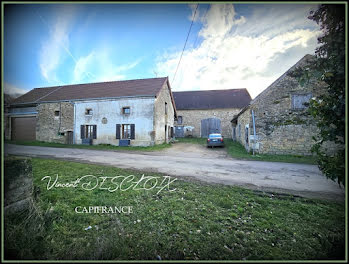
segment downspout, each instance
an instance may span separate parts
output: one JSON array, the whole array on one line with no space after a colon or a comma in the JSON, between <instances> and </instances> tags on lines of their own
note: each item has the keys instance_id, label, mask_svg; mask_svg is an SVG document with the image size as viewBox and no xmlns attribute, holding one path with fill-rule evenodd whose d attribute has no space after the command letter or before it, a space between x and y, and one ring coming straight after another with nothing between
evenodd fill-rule
<instances>
[{"instance_id":1,"label":"downspout","mask_svg":"<svg viewBox=\"0 0 349 264\"><path fill-rule=\"evenodd\" d=\"M73 144L75 144L75 129L76 131L75 127L76 123L75 125L76 119L76 106L75 102L73 103L74 107L74 112L73 127Z\"/></svg>"},{"instance_id":2,"label":"downspout","mask_svg":"<svg viewBox=\"0 0 349 264\"><path fill-rule=\"evenodd\" d=\"M254 111L252 110L251 109L252 113L253 128L254 136L254 142L253 151L253 155L255 155L256 138L256 133L255 124Z\"/></svg>"}]
</instances>

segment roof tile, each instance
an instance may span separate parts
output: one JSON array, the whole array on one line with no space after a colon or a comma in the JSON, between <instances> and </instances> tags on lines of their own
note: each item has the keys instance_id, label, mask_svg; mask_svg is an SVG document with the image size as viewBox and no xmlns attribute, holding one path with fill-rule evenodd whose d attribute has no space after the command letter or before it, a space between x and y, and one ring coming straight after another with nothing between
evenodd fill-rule
<instances>
[{"instance_id":1,"label":"roof tile","mask_svg":"<svg viewBox=\"0 0 349 264\"><path fill-rule=\"evenodd\" d=\"M251 100L251 97L246 88L242 89L213 90L193 91L173 92L173 94L177 110L184 110L205 109L228 108L242 108L249 104Z\"/></svg>"},{"instance_id":2,"label":"roof tile","mask_svg":"<svg viewBox=\"0 0 349 264\"><path fill-rule=\"evenodd\" d=\"M21 96L15 99L11 104L34 103L57 101L77 100L90 99L116 97L141 96L156 96L162 87L165 81L167 81L167 77L162 77L160 78L139 79L133 80L117 81L96 83L92 83L71 85L42 88L36 88Z\"/></svg>"}]
</instances>

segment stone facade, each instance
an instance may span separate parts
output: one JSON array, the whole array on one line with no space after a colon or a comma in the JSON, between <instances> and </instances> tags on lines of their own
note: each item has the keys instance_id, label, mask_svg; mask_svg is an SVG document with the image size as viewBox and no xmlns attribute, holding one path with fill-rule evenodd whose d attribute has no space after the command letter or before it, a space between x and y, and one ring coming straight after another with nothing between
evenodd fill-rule
<instances>
[{"instance_id":1,"label":"stone facade","mask_svg":"<svg viewBox=\"0 0 349 264\"><path fill-rule=\"evenodd\" d=\"M245 111L240 114L238 122L232 129L232 139L234 140L238 140L241 144L245 146L246 150L247 149L249 148L249 144L250 143L246 142L246 125L250 130L250 122L251 118L250 111Z\"/></svg>"},{"instance_id":2,"label":"stone facade","mask_svg":"<svg viewBox=\"0 0 349 264\"><path fill-rule=\"evenodd\" d=\"M38 104L36 108L37 112L36 136L36 140L40 141L62 143L64 144L67 143L68 138L68 131L72 132L74 129L74 107L73 103L67 102L59 102L55 103L46 103Z\"/></svg>"},{"instance_id":3,"label":"stone facade","mask_svg":"<svg viewBox=\"0 0 349 264\"><path fill-rule=\"evenodd\" d=\"M311 79L306 85L301 86L296 78L289 75L296 67L304 67L312 62L312 56L307 55L272 84L251 102L249 106L242 110L232 121L232 125L235 130L235 139L233 134L233 138L242 143L249 152L254 148L257 152L265 154L283 154L306 155L311 155L311 148L313 144L312 138L318 131L313 119L308 112L306 105L303 105L303 101L309 101L310 98L315 97L325 92L325 88L324 84ZM253 109L255 120L256 140L254 140L254 136L252 117L252 111ZM248 136L245 135L248 130Z\"/></svg>"},{"instance_id":4,"label":"stone facade","mask_svg":"<svg viewBox=\"0 0 349 264\"><path fill-rule=\"evenodd\" d=\"M208 118L217 118L221 120L222 136L230 138L232 136L231 117L237 114L242 109L236 108L223 108L221 109L215 109L181 110L177 110L177 117L182 116L182 124L175 124L177 125L190 126L194 127L193 132L193 137L201 137L201 120Z\"/></svg>"},{"instance_id":5,"label":"stone facade","mask_svg":"<svg viewBox=\"0 0 349 264\"><path fill-rule=\"evenodd\" d=\"M172 103L169 87L166 82L156 98L152 97L124 98L110 100L100 100L68 102L44 103L38 104L36 108L37 114L36 139L40 141L62 143L68 143L68 131L74 133L74 139L72 143L81 144L80 125L97 125L97 138L92 140L93 144L107 144L118 145L119 141L116 137L116 124L135 124L135 139L130 140L130 145L137 146L146 146L168 142L171 137L171 127L174 128L174 107ZM130 107L130 115L122 115L122 107ZM92 110L93 114L86 116L85 112L87 108ZM165 103L167 103L167 115L165 115ZM166 133L167 137L165 137L165 124L166 126Z\"/></svg>"},{"instance_id":6,"label":"stone facade","mask_svg":"<svg viewBox=\"0 0 349 264\"><path fill-rule=\"evenodd\" d=\"M92 141L93 145L104 144L119 145L119 139L117 139L116 134L117 124L120 124L120 138L122 138L122 125L134 125L135 129L134 128L135 135L134 139L130 139L130 146L148 146L154 144L154 143L151 137L151 131L153 130L154 106L154 97L139 97L135 98L104 99L97 100L75 101L75 139L74 144L82 144L81 126L92 125L96 125L96 137ZM130 111L127 115L123 113L123 107L128 107ZM86 109L91 109L91 114L86 114Z\"/></svg>"},{"instance_id":7,"label":"stone facade","mask_svg":"<svg viewBox=\"0 0 349 264\"><path fill-rule=\"evenodd\" d=\"M153 137L155 141L155 144L160 144L166 142L168 143L171 138L171 132L174 128L174 118L175 114L174 111L175 107L172 102L171 92L167 82L163 86L154 102L154 131ZM164 109L167 108L167 110ZM164 112L167 111L167 113Z\"/></svg>"}]
</instances>

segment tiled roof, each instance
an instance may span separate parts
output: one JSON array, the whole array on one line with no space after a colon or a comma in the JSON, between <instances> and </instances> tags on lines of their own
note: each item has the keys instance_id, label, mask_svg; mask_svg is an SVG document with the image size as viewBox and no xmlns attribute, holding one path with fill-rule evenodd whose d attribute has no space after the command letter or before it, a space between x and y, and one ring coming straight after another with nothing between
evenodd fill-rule
<instances>
[{"instance_id":1,"label":"tiled roof","mask_svg":"<svg viewBox=\"0 0 349 264\"><path fill-rule=\"evenodd\" d=\"M173 94L177 110L183 110L206 109L229 108L242 108L249 104L251 100L251 97L246 88L242 89L215 90L192 91L174 92Z\"/></svg>"},{"instance_id":2,"label":"tiled roof","mask_svg":"<svg viewBox=\"0 0 349 264\"><path fill-rule=\"evenodd\" d=\"M160 78L139 79L133 80L117 81L96 83L92 83L71 85L42 88L36 88L21 96L15 99L12 103L13 104L37 103L44 102L76 100L104 98L126 97L145 96L156 96L168 79L167 77L162 77Z\"/></svg>"}]
</instances>

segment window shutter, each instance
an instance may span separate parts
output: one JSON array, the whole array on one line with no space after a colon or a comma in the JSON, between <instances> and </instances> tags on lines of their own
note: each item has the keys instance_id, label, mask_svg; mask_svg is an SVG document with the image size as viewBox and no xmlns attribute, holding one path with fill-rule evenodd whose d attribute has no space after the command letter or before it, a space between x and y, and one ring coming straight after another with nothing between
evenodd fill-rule
<instances>
[{"instance_id":1,"label":"window shutter","mask_svg":"<svg viewBox=\"0 0 349 264\"><path fill-rule=\"evenodd\" d=\"M121 125L120 124L116 124L116 139L120 139L120 129Z\"/></svg>"},{"instance_id":2,"label":"window shutter","mask_svg":"<svg viewBox=\"0 0 349 264\"><path fill-rule=\"evenodd\" d=\"M97 137L97 125L93 125L93 139L96 139Z\"/></svg>"},{"instance_id":3,"label":"window shutter","mask_svg":"<svg viewBox=\"0 0 349 264\"><path fill-rule=\"evenodd\" d=\"M85 126L83 125L81 125L81 130L80 135L81 133L81 139L85 139Z\"/></svg>"},{"instance_id":4,"label":"window shutter","mask_svg":"<svg viewBox=\"0 0 349 264\"><path fill-rule=\"evenodd\" d=\"M131 124L131 139L135 139L135 124Z\"/></svg>"}]
</instances>

